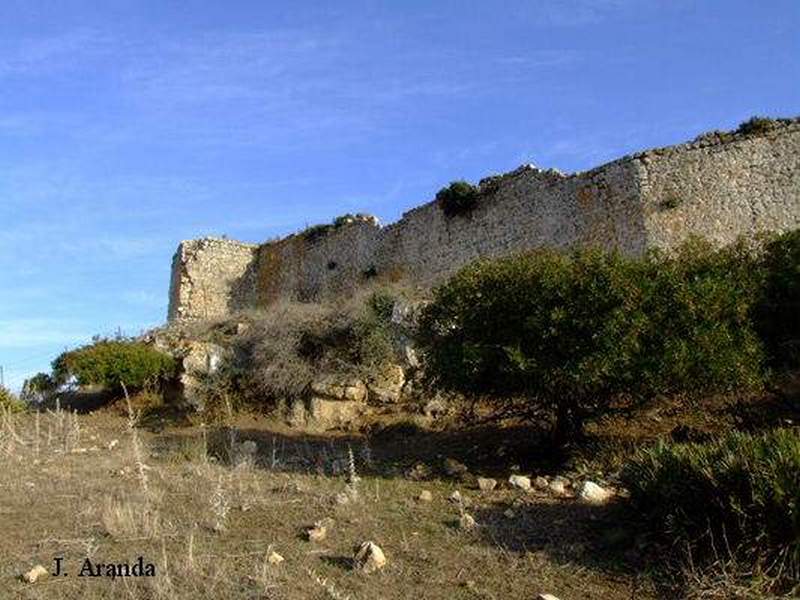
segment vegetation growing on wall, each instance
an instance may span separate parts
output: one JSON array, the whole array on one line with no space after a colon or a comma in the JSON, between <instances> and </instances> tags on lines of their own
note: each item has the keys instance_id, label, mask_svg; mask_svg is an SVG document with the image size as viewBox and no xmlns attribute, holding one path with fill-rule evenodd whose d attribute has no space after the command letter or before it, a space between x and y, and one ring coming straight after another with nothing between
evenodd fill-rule
<instances>
[{"instance_id":1,"label":"vegetation growing on wall","mask_svg":"<svg viewBox=\"0 0 800 600\"><path fill-rule=\"evenodd\" d=\"M298 234L306 241L312 243L324 237L333 231L357 221L362 221L370 218L370 216L363 213L354 214L348 213L337 217L330 223L313 225L308 227Z\"/></svg>"},{"instance_id":2,"label":"vegetation growing on wall","mask_svg":"<svg viewBox=\"0 0 800 600\"><path fill-rule=\"evenodd\" d=\"M779 120L756 116L754 116L738 125L736 132L745 135L753 135L762 134L774 129L779 122Z\"/></svg>"},{"instance_id":3,"label":"vegetation growing on wall","mask_svg":"<svg viewBox=\"0 0 800 600\"><path fill-rule=\"evenodd\" d=\"M461 180L452 182L450 185L438 191L436 195L436 200L446 216L451 217L469 214L477 206L480 195L478 188L465 181Z\"/></svg>"}]
</instances>

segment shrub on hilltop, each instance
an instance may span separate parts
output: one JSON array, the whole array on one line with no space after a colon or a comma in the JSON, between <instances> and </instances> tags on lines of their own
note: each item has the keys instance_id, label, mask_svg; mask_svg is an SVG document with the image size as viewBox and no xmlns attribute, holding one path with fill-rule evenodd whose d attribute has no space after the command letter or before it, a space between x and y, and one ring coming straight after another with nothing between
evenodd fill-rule
<instances>
[{"instance_id":1,"label":"shrub on hilltop","mask_svg":"<svg viewBox=\"0 0 800 600\"><path fill-rule=\"evenodd\" d=\"M63 353L53 361L53 379L59 386L73 379L80 385L98 384L116 390L123 384L131 388L142 388L148 385L160 384L174 376L176 368L175 360L170 356L144 343L130 340L100 340L91 344Z\"/></svg>"}]
</instances>

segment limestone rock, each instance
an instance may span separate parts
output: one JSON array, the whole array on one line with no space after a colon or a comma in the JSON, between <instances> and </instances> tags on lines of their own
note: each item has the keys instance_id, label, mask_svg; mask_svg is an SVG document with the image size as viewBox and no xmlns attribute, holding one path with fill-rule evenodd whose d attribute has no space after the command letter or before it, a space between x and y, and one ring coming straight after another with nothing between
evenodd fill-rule
<instances>
[{"instance_id":1,"label":"limestone rock","mask_svg":"<svg viewBox=\"0 0 800 600\"><path fill-rule=\"evenodd\" d=\"M550 492L557 496L567 496L566 481L559 478L557 478L549 482L549 488Z\"/></svg>"},{"instance_id":2,"label":"limestone rock","mask_svg":"<svg viewBox=\"0 0 800 600\"><path fill-rule=\"evenodd\" d=\"M361 402L354 401L334 400L314 396L309 403L309 407L307 425L313 428L322 430L339 429L346 429L352 426L365 411L365 405Z\"/></svg>"},{"instance_id":3,"label":"limestone rock","mask_svg":"<svg viewBox=\"0 0 800 600\"><path fill-rule=\"evenodd\" d=\"M520 489L524 491L529 491L531 488L531 482L530 478L525 476L519 475L511 475L508 480L509 484L513 487Z\"/></svg>"},{"instance_id":4,"label":"limestone rock","mask_svg":"<svg viewBox=\"0 0 800 600\"><path fill-rule=\"evenodd\" d=\"M413 303L401 299L395 302L392 310L391 321L393 324L397 325L406 330L415 330L418 326L421 310L425 303L418 302Z\"/></svg>"},{"instance_id":5,"label":"limestone rock","mask_svg":"<svg viewBox=\"0 0 800 600\"><path fill-rule=\"evenodd\" d=\"M549 482L546 477L541 476L537 476L534 480L534 485L537 489L544 490L549 489Z\"/></svg>"},{"instance_id":6,"label":"limestone rock","mask_svg":"<svg viewBox=\"0 0 800 600\"><path fill-rule=\"evenodd\" d=\"M118 439L114 439L110 441L107 446L108 450L112 450L119 444L119 440Z\"/></svg>"},{"instance_id":7,"label":"limestone rock","mask_svg":"<svg viewBox=\"0 0 800 600\"><path fill-rule=\"evenodd\" d=\"M469 513L464 513L460 516L458 524L460 529L464 530L468 530L473 529L476 525L475 519Z\"/></svg>"},{"instance_id":8,"label":"limestone rock","mask_svg":"<svg viewBox=\"0 0 800 600\"><path fill-rule=\"evenodd\" d=\"M307 528L305 533L308 540L312 542L316 542L323 541L327 536L327 527L326 523L322 521L318 521L314 526Z\"/></svg>"},{"instance_id":9,"label":"limestone rock","mask_svg":"<svg viewBox=\"0 0 800 600\"><path fill-rule=\"evenodd\" d=\"M386 559L382 550L378 545L371 541L365 541L359 547L355 554L353 563L355 569L367 574L374 572L383 568L386 563Z\"/></svg>"},{"instance_id":10,"label":"limestone rock","mask_svg":"<svg viewBox=\"0 0 800 600\"><path fill-rule=\"evenodd\" d=\"M446 458L444 462L444 470L447 475L453 477L460 477L465 475L469 472L467 466L460 462L454 459L450 458Z\"/></svg>"},{"instance_id":11,"label":"limestone rock","mask_svg":"<svg viewBox=\"0 0 800 600\"><path fill-rule=\"evenodd\" d=\"M388 365L373 377L368 386L370 398L382 403L395 403L400 400L403 387L406 381L405 374L402 368L398 365Z\"/></svg>"},{"instance_id":12,"label":"limestone rock","mask_svg":"<svg viewBox=\"0 0 800 600\"><path fill-rule=\"evenodd\" d=\"M496 479L479 477L477 480L478 488L483 491L490 491L494 490L497 485Z\"/></svg>"},{"instance_id":13,"label":"limestone rock","mask_svg":"<svg viewBox=\"0 0 800 600\"><path fill-rule=\"evenodd\" d=\"M250 456L256 455L258 447L256 442L251 440L245 440L239 444L238 450L240 454Z\"/></svg>"},{"instance_id":14,"label":"limestone rock","mask_svg":"<svg viewBox=\"0 0 800 600\"><path fill-rule=\"evenodd\" d=\"M50 575L46 568L41 565L37 565L30 570L22 575L23 580L29 583L34 583L39 580Z\"/></svg>"},{"instance_id":15,"label":"limestone rock","mask_svg":"<svg viewBox=\"0 0 800 600\"><path fill-rule=\"evenodd\" d=\"M579 490L579 496L582 501L588 504L599 505L606 504L614 495L612 491L602 487L591 481L586 481L581 486Z\"/></svg>"},{"instance_id":16,"label":"limestone rock","mask_svg":"<svg viewBox=\"0 0 800 600\"><path fill-rule=\"evenodd\" d=\"M463 502L463 498L459 490L455 490L448 498L448 500L455 503L459 503Z\"/></svg>"},{"instance_id":17,"label":"limestone rock","mask_svg":"<svg viewBox=\"0 0 800 600\"><path fill-rule=\"evenodd\" d=\"M431 469L426 464L422 463L418 463L413 467L406 472L406 477L411 480L418 481L426 479L431 476Z\"/></svg>"},{"instance_id":18,"label":"limestone rock","mask_svg":"<svg viewBox=\"0 0 800 600\"><path fill-rule=\"evenodd\" d=\"M189 341L181 361L181 373L179 377L184 402L196 410L203 410L203 395L201 391L200 379L204 376L217 372L225 357L225 350L220 346L210 343L194 341Z\"/></svg>"},{"instance_id":19,"label":"limestone rock","mask_svg":"<svg viewBox=\"0 0 800 600\"><path fill-rule=\"evenodd\" d=\"M559 598L551 594L546 593L542 593L537 596L537 600L559 600Z\"/></svg>"},{"instance_id":20,"label":"limestone rock","mask_svg":"<svg viewBox=\"0 0 800 600\"><path fill-rule=\"evenodd\" d=\"M414 346L409 343L403 344L403 356L405 360L406 365L411 368L414 369L418 368L421 364L418 356Z\"/></svg>"},{"instance_id":21,"label":"limestone rock","mask_svg":"<svg viewBox=\"0 0 800 600\"><path fill-rule=\"evenodd\" d=\"M307 422L308 414L304 401L297 399L290 404L287 415L287 422L291 427L300 428L304 427Z\"/></svg>"},{"instance_id":22,"label":"limestone rock","mask_svg":"<svg viewBox=\"0 0 800 600\"><path fill-rule=\"evenodd\" d=\"M424 491L421 491L417 499L420 501L425 502L430 502L434 499L431 492L427 490L422 490Z\"/></svg>"},{"instance_id":23,"label":"limestone rock","mask_svg":"<svg viewBox=\"0 0 800 600\"><path fill-rule=\"evenodd\" d=\"M311 388L314 393L322 397L345 401L362 402L366 401L367 391L367 386L361 381L356 379L342 380L331 377L327 377L316 381L311 384Z\"/></svg>"},{"instance_id":24,"label":"limestone rock","mask_svg":"<svg viewBox=\"0 0 800 600\"><path fill-rule=\"evenodd\" d=\"M276 565L281 564L285 560L283 556L273 550L268 556L267 560L268 560L269 564Z\"/></svg>"}]
</instances>

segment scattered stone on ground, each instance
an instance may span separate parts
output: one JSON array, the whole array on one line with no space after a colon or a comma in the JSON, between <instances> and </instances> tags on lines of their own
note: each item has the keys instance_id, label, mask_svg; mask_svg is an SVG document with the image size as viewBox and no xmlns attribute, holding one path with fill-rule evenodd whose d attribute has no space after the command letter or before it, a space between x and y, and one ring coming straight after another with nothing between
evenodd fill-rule
<instances>
[{"instance_id":1,"label":"scattered stone on ground","mask_svg":"<svg viewBox=\"0 0 800 600\"><path fill-rule=\"evenodd\" d=\"M433 499L432 493L428 490L424 490L422 491L421 491L417 499L420 501L425 502L431 502Z\"/></svg>"},{"instance_id":2,"label":"scattered stone on ground","mask_svg":"<svg viewBox=\"0 0 800 600\"><path fill-rule=\"evenodd\" d=\"M459 490L455 490L448 498L448 500L452 502L459 503L463 502L463 498Z\"/></svg>"},{"instance_id":3,"label":"scattered stone on ground","mask_svg":"<svg viewBox=\"0 0 800 600\"><path fill-rule=\"evenodd\" d=\"M114 439L109 442L108 447L107 445L108 450L112 450L117 446L119 442L118 439Z\"/></svg>"},{"instance_id":4,"label":"scattered stone on ground","mask_svg":"<svg viewBox=\"0 0 800 600\"><path fill-rule=\"evenodd\" d=\"M27 572L22 576L23 580L29 583L34 583L40 579L44 577L48 576L49 573L46 568L41 565L37 565Z\"/></svg>"},{"instance_id":5,"label":"scattered stone on ground","mask_svg":"<svg viewBox=\"0 0 800 600\"><path fill-rule=\"evenodd\" d=\"M562 479L557 478L549 483L549 489L554 495L559 496L567 496L566 481Z\"/></svg>"},{"instance_id":6,"label":"scattered stone on ground","mask_svg":"<svg viewBox=\"0 0 800 600\"><path fill-rule=\"evenodd\" d=\"M368 574L383 568L386 563L386 559L382 550L378 545L371 541L365 541L360 546L354 556L354 568L366 574Z\"/></svg>"},{"instance_id":7,"label":"scattered stone on ground","mask_svg":"<svg viewBox=\"0 0 800 600\"><path fill-rule=\"evenodd\" d=\"M273 565L277 565L281 563L285 560L283 556L273 550L268 556L268 562Z\"/></svg>"},{"instance_id":8,"label":"scattered stone on ground","mask_svg":"<svg viewBox=\"0 0 800 600\"><path fill-rule=\"evenodd\" d=\"M549 487L549 482L546 477L541 476L537 476L534 481L534 486L538 489L543 490L547 490Z\"/></svg>"},{"instance_id":9,"label":"scattered stone on ground","mask_svg":"<svg viewBox=\"0 0 800 600\"><path fill-rule=\"evenodd\" d=\"M247 440L242 442L239 446L239 452L244 455L249 455L251 456L256 454L258 447L256 442L251 440Z\"/></svg>"},{"instance_id":10,"label":"scattered stone on ground","mask_svg":"<svg viewBox=\"0 0 800 600\"><path fill-rule=\"evenodd\" d=\"M614 495L612 491L601 486L591 481L585 481L581 486L579 490L579 496L581 500L589 504L600 505L607 503Z\"/></svg>"},{"instance_id":11,"label":"scattered stone on ground","mask_svg":"<svg viewBox=\"0 0 800 600\"><path fill-rule=\"evenodd\" d=\"M451 458L447 458L444 462L444 470L447 475L453 477L460 477L466 475L468 472L468 468L462 463L456 460Z\"/></svg>"},{"instance_id":12,"label":"scattered stone on ground","mask_svg":"<svg viewBox=\"0 0 800 600\"><path fill-rule=\"evenodd\" d=\"M327 536L327 524L323 521L318 521L311 527L307 528L306 533L307 538L309 541L316 542L324 540Z\"/></svg>"},{"instance_id":13,"label":"scattered stone on ground","mask_svg":"<svg viewBox=\"0 0 800 600\"><path fill-rule=\"evenodd\" d=\"M418 463L413 467L406 473L406 477L411 480L417 481L429 478L431 474L431 470L426 464L422 463Z\"/></svg>"},{"instance_id":14,"label":"scattered stone on ground","mask_svg":"<svg viewBox=\"0 0 800 600\"><path fill-rule=\"evenodd\" d=\"M525 476L519 475L511 475L508 480L509 484L513 487L520 489L524 491L529 491L531 488L531 482L530 478Z\"/></svg>"},{"instance_id":15,"label":"scattered stone on ground","mask_svg":"<svg viewBox=\"0 0 800 600\"><path fill-rule=\"evenodd\" d=\"M460 529L465 530L470 530L476 526L476 522L474 518L469 514L465 512L460 517L458 523Z\"/></svg>"},{"instance_id":16,"label":"scattered stone on ground","mask_svg":"<svg viewBox=\"0 0 800 600\"><path fill-rule=\"evenodd\" d=\"M509 508L508 509L503 512L505 513L503 513L505 517L510 519L515 517L516 515L515 511L513 509Z\"/></svg>"},{"instance_id":17,"label":"scattered stone on ground","mask_svg":"<svg viewBox=\"0 0 800 600\"><path fill-rule=\"evenodd\" d=\"M537 596L537 600L558 600L560 599L551 594L543 593L542 593Z\"/></svg>"},{"instance_id":18,"label":"scattered stone on ground","mask_svg":"<svg viewBox=\"0 0 800 600\"><path fill-rule=\"evenodd\" d=\"M483 491L490 491L494 490L497 485L496 479L479 477L477 480L478 488Z\"/></svg>"}]
</instances>

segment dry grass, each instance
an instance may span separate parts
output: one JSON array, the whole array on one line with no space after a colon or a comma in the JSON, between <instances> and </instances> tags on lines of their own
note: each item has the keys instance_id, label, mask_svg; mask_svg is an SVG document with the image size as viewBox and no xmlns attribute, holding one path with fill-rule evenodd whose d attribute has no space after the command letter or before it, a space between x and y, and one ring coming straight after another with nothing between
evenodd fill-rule
<instances>
[{"instance_id":1,"label":"dry grass","mask_svg":"<svg viewBox=\"0 0 800 600\"><path fill-rule=\"evenodd\" d=\"M509 489L484 494L458 482L438 478L420 482L389 474L403 468L361 439L295 438L253 422L206 435L203 429L173 430L156 435L135 428L135 413L125 420L109 412L79 417L58 411L38 415L4 415L0 430L3 518L0 545L5 562L2 578L3 597L22 598L438 598L490 598L527 597L537 590L562 597L647 598L655 594L623 563L604 560L591 550L595 520L605 518L568 502L522 495ZM156 566L156 578L92 578L76 576L87 556L98 562L135 561L139 555ZM367 577L352 570L353 548L368 538L381 545L388 557L388 567ZM39 563L51 570L55 556L63 556L69 577L51 577L33 585L18 580L19 574ZM454 489L460 489L479 525L469 532L455 527L463 508L446 500ZM321 519L331 519L327 539L310 543L301 536L306 527ZM424 504L415 500L423 488L433 491L435 501ZM286 557L282 564L270 564L266 559L273 550ZM246 453L248 440L258 443L255 455ZM511 506L518 515L512 520L502 514ZM582 547L574 541L583 535L587 541Z\"/></svg>"}]
</instances>

